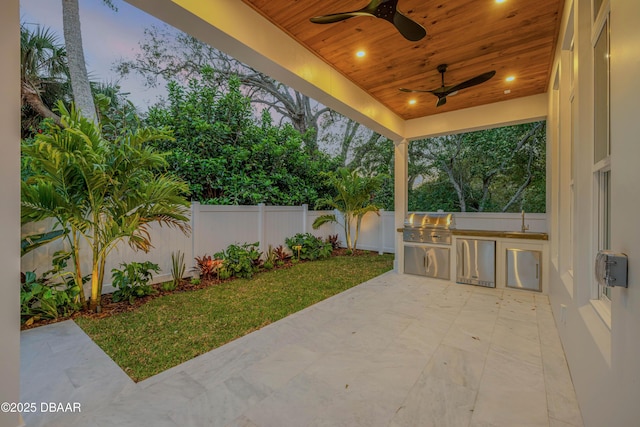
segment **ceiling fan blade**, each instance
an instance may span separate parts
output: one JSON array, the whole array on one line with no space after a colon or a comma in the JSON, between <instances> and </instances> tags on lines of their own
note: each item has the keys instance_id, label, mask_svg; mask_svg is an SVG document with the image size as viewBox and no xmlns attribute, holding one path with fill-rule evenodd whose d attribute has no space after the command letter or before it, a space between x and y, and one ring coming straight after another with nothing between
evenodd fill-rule
<instances>
[{"instance_id":1,"label":"ceiling fan blade","mask_svg":"<svg viewBox=\"0 0 640 427\"><path fill-rule=\"evenodd\" d=\"M376 14L378 11L381 2L384 3L391 0L371 0L369 4L363 8L358 10L340 13L329 14L321 16L309 18L312 23L322 24L326 24L333 23L345 20L354 17L359 16L363 16L378 17Z\"/></svg>"},{"instance_id":2,"label":"ceiling fan blade","mask_svg":"<svg viewBox=\"0 0 640 427\"><path fill-rule=\"evenodd\" d=\"M447 91L447 95L454 92L467 88L486 82L490 79L497 73L494 69L493 71L487 72L456 85L449 87Z\"/></svg>"},{"instance_id":3,"label":"ceiling fan blade","mask_svg":"<svg viewBox=\"0 0 640 427\"><path fill-rule=\"evenodd\" d=\"M436 96L438 99L436 106L437 107L444 105L447 102L446 97L449 95L445 93L444 94L443 89L446 91L447 87L443 87L445 88L441 88L434 90L418 90L402 88L399 88L400 91L410 93L430 93Z\"/></svg>"},{"instance_id":4,"label":"ceiling fan blade","mask_svg":"<svg viewBox=\"0 0 640 427\"><path fill-rule=\"evenodd\" d=\"M400 91L410 93L433 93L433 91L429 90L418 90L403 88L399 88Z\"/></svg>"},{"instance_id":5,"label":"ceiling fan blade","mask_svg":"<svg viewBox=\"0 0 640 427\"><path fill-rule=\"evenodd\" d=\"M397 10L393 18L393 24L404 37L408 40L412 41L416 41L420 40L425 37L427 33L425 28L418 23L412 20Z\"/></svg>"},{"instance_id":6,"label":"ceiling fan blade","mask_svg":"<svg viewBox=\"0 0 640 427\"><path fill-rule=\"evenodd\" d=\"M364 12L358 11L338 13L326 15L315 17L310 18L311 23L323 24L327 24L339 22L344 20L358 16L373 16L372 14Z\"/></svg>"},{"instance_id":7,"label":"ceiling fan blade","mask_svg":"<svg viewBox=\"0 0 640 427\"><path fill-rule=\"evenodd\" d=\"M442 84L439 88L431 90L418 90L402 88L399 88L400 91L405 92L430 93L436 96L438 100L435 107L439 107L446 104L447 100L447 96L451 96L457 94L459 90L471 87L485 82L492 78L496 74L495 70L487 72L453 86L445 86L445 82L444 75L447 69L447 64L442 64L437 67L438 72L441 74Z\"/></svg>"},{"instance_id":8,"label":"ceiling fan blade","mask_svg":"<svg viewBox=\"0 0 640 427\"><path fill-rule=\"evenodd\" d=\"M342 21L357 16L368 16L383 19L393 24L403 37L411 41L416 41L421 39L426 36L426 29L400 12L397 8L398 0L371 0L368 5L363 8L356 11L341 13L337 13L310 18L311 23L326 24Z\"/></svg>"}]
</instances>

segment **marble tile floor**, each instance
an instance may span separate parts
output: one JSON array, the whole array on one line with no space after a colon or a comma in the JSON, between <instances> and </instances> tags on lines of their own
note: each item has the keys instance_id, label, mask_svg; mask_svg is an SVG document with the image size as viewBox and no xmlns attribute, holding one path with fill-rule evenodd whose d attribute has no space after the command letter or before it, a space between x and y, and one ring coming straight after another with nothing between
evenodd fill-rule
<instances>
[{"instance_id":1,"label":"marble tile floor","mask_svg":"<svg viewBox=\"0 0 640 427\"><path fill-rule=\"evenodd\" d=\"M579 426L583 423L547 296L532 293L468 286L389 272L174 368L136 384L91 341L74 322L68 321L22 332L21 341L21 402L37 402L38 412L22 414L27 426L103 427L150 426L223 426L234 427L379 426L402 427ZM80 403L82 412L40 412L41 402Z\"/></svg>"}]
</instances>

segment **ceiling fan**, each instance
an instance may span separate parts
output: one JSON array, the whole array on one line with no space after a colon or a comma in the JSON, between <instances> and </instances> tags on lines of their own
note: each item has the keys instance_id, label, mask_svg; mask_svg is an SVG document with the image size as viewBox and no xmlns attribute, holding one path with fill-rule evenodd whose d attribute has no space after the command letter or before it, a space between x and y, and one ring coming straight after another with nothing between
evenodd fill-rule
<instances>
[{"instance_id":1,"label":"ceiling fan","mask_svg":"<svg viewBox=\"0 0 640 427\"><path fill-rule=\"evenodd\" d=\"M437 97L438 99L436 107L446 104L447 96L453 95L460 90L474 86L485 82L492 78L495 75L496 71L494 70L484 73L458 84L450 86L445 86L444 75L447 69L447 64L438 65L437 69L441 74L442 84L439 88L432 90L419 90L400 88L399 91L408 92L431 93Z\"/></svg>"},{"instance_id":2,"label":"ceiling fan","mask_svg":"<svg viewBox=\"0 0 640 427\"><path fill-rule=\"evenodd\" d=\"M417 41L426 36L426 31L424 27L400 12L397 8L398 0L371 0L369 4L363 8L355 11L331 14L310 18L311 22L319 24L326 24L333 23L360 16L369 16L384 19L393 24L402 35L407 39L411 41Z\"/></svg>"}]
</instances>

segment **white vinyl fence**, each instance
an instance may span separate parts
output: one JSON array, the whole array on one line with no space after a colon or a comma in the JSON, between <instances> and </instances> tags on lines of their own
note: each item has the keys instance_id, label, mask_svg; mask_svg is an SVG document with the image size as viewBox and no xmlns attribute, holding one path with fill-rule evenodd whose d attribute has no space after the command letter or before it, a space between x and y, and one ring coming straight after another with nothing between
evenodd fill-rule
<instances>
[{"instance_id":1,"label":"white vinyl fence","mask_svg":"<svg viewBox=\"0 0 640 427\"><path fill-rule=\"evenodd\" d=\"M107 258L104 292L111 292L111 268L119 268L121 263L150 261L160 265L161 273L154 277L154 282L170 280L171 254L178 251L183 252L188 276L195 263L193 258L216 253L235 243L258 243L263 252L270 246L284 245L285 238L307 232L324 239L337 233L343 246L346 244L342 224L325 224L316 231L311 227L316 217L333 211L309 211L307 205L290 207L270 206L220 206L204 205L194 202L191 208L191 236L186 236L177 230L156 225L151 226L151 240L153 247L148 253L134 251L125 243L120 243ZM358 248L383 253L395 253L396 232L394 222L394 212L381 210L379 216L371 212L364 217L358 242ZM455 213L455 226L461 229L518 230L522 224L520 214L480 213ZM36 271L38 275L50 269L52 256L57 251L64 248L61 240L27 253L21 260L21 271ZM546 214L528 214L525 219L531 231L546 231ZM22 236L50 231L52 222L26 224L22 229ZM82 253L87 257L80 260L84 275L90 272L90 251L85 245Z\"/></svg>"},{"instance_id":2,"label":"white vinyl fence","mask_svg":"<svg viewBox=\"0 0 640 427\"><path fill-rule=\"evenodd\" d=\"M286 247L285 238L291 237L298 233L309 233L325 239L330 235L339 234L343 243L342 226L327 223L315 231L311 226L317 217L333 211L309 211L307 205L288 207L259 205L255 206L220 206L204 205L194 202L191 208L191 235L186 236L178 230L153 224L150 230L152 249L147 253L135 251L122 241L110 254L106 263L104 292L111 292L111 269L120 267L122 263L151 261L159 265L161 272L153 278L153 282L170 281L171 259L172 252L182 251L189 276L195 263L194 258L212 254L224 250L229 244L258 243L261 251L266 251L269 245L275 247L282 245ZM21 271L35 271L39 275L51 268L51 260L55 252L66 249L63 241L59 240L34 250L21 258ZM50 231L53 221L45 221L38 223L31 223L22 227L22 236ZM81 248L83 256L81 260L82 273L86 275L91 271L91 252L84 241ZM391 215L391 225L393 225L393 215Z\"/></svg>"}]
</instances>

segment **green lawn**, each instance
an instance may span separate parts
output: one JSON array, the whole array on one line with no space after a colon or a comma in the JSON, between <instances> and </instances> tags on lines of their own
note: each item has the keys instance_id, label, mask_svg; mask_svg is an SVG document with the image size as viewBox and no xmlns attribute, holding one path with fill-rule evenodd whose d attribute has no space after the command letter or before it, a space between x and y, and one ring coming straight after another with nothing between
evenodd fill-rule
<instances>
[{"instance_id":1,"label":"green lawn","mask_svg":"<svg viewBox=\"0 0 640 427\"><path fill-rule=\"evenodd\" d=\"M341 256L319 261L301 263L287 269L280 269L259 274L248 280L241 279L199 290L174 294L157 298L131 312L123 313L100 319L81 317L76 319L77 324L135 381L140 381L213 349L293 313L392 269L393 255L367 254L358 256Z\"/></svg>"}]
</instances>

